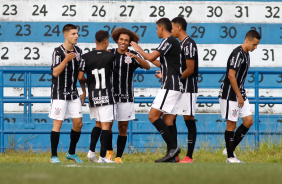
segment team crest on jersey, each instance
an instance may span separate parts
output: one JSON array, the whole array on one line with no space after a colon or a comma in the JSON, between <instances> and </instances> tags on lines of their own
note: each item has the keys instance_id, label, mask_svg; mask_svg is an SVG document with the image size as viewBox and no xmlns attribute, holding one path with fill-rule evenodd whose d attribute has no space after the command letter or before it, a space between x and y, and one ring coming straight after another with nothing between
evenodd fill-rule
<instances>
[{"instance_id":1,"label":"team crest on jersey","mask_svg":"<svg viewBox=\"0 0 282 184\"><path fill-rule=\"evenodd\" d=\"M57 116L61 114L61 109L59 108L55 108L54 114Z\"/></svg>"},{"instance_id":2,"label":"team crest on jersey","mask_svg":"<svg viewBox=\"0 0 282 184\"><path fill-rule=\"evenodd\" d=\"M125 56L125 63L129 64L132 63L132 59L128 56Z\"/></svg>"},{"instance_id":3,"label":"team crest on jersey","mask_svg":"<svg viewBox=\"0 0 282 184\"><path fill-rule=\"evenodd\" d=\"M238 115L238 110L236 109L234 110L232 110L232 115L233 117L237 117Z\"/></svg>"}]
</instances>

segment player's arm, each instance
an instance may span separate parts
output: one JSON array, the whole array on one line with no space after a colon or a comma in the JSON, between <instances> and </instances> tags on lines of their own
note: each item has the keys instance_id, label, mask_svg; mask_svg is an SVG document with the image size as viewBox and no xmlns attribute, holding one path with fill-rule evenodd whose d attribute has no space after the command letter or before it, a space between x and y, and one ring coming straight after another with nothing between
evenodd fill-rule
<instances>
[{"instance_id":1,"label":"player's arm","mask_svg":"<svg viewBox=\"0 0 282 184\"><path fill-rule=\"evenodd\" d=\"M83 71L79 71L78 75L78 79L82 90L83 92L81 96L82 105L84 104L86 97L86 89L85 85L87 81L85 77L84 78L84 73Z\"/></svg>"},{"instance_id":2,"label":"player's arm","mask_svg":"<svg viewBox=\"0 0 282 184\"><path fill-rule=\"evenodd\" d=\"M232 88L236 94L237 96L238 106L239 108L243 107L244 103L244 100L238 87L237 81L236 79L236 75L237 71L233 69L229 69L228 76L228 78L232 87Z\"/></svg>"},{"instance_id":3,"label":"player's arm","mask_svg":"<svg viewBox=\"0 0 282 184\"><path fill-rule=\"evenodd\" d=\"M186 79L187 78L194 73L194 69L195 61L191 59L186 59L186 64L187 68L183 71L182 75L182 79Z\"/></svg>"},{"instance_id":4,"label":"player's arm","mask_svg":"<svg viewBox=\"0 0 282 184\"><path fill-rule=\"evenodd\" d=\"M150 68L150 66L148 62L134 54L129 52L126 52L126 55L137 60L141 67L146 69L149 70Z\"/></svg>"},{"instance_id":5,"label":"player's arm","mask_svg":"<svg viewBox=\"0 0 282 184\"><path fill-rule=\"evenodd\" d=\"M155 61L161 54L157 51L156 50L152 52L154 53L148 53L143 50L136 42L133 41L130 43L134 50L141 54L142 57L145 57L143 58L151 62Z\"/></svg>"},{"instance_id":6,"label":"player's arm","mask_svg":"<svg viewBox=\"0 0 282 184\"><path fill-rule=\"evenodd\" d=\"M57 77L62 73L66 66L68 62L75 58L76 56L77 55L73 52L72 52L68 54L66 50L65 53L65 59L57 66L53 68L53 76L56 77Z\"/></svg>"},{"instance_id":7,"label":"player's arm","mask_svg":"<svg viewBox=\"0 0 282 184\"><path fill-rule=\"evenodd\" d=\"M155 60L151 62L153 64L158 67L160 67L160 61L159 60Z\"/></svg>"}]
</instances>

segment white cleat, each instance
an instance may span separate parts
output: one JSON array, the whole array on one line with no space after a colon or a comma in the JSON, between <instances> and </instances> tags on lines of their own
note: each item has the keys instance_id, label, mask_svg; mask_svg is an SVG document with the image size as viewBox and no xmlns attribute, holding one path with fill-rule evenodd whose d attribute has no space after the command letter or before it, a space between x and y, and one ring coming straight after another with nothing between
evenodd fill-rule
<instances>
[{"instance_id":1,"label":"white cleat","mask_svg":"<svg viewBox=\"0 0 282 184\"><path fill-rule=\"evenodd\" d=\"M246 162L240 161L238 158L234 157L229 157L231 158L227 158L226 163L244 163Z\"/></svg>"},{"instance_id":2,"label":"white cleat","mask_svg":"<svg viewBox=\"0 0 282 184\"><path fill-rule=\"evenodd\" d=\"M224 154L227 158L227 151L226 147L223 151L223 156ZM234 151L233 153L234 157L237 158L236 154L235 153Z\"/></svg>"},{"instance_id":3,"label":"white cleat","mask_svg":"<svg viewBox=\"0 0 282 184\"><path fill-rule=\"evenodd\" d=\"M95 154L95 152L92 152L90 149L87 155L87 159L92 162L97 163L98 163L98 160Z\"/></svg>"},{"instance_id":4,"label":"white cleat","mask_svg":"<svg viewBox=\"0 0 282 184\"><path fill-rule=\"evenodd\" d=\"M115 163L115 161L110 160L110 159L105 156L106 157L101 157L100 155L98 162L99 163Z\"/></svg>"}]
</instances>

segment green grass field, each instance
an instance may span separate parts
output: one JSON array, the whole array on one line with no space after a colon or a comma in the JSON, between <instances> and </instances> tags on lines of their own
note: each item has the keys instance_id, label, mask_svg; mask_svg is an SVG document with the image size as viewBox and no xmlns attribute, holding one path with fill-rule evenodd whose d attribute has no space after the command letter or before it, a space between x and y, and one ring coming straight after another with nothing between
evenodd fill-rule
<instances>
[{"instance_id":1,"label":"green grass field","mask_svg":"<svg viewBox=\"0 0 282 184\"><path fill-rule=\"evenodd\" d=\"M33 183L52 184L76 183L79 184L89 183L106 184L113 184L117 183L124 184L166 184L183 183L200 184L204 183L215 184L222 183L233 184L275 184L282 183L282 145L262 144L258 150L248 149L240 150L236 152L238 157L242 160L248 162L241 164L229 164L225 163L226 158L222 154L221 150L202 149L195 151L194 158L195 163L191 164L167 163L154 163L154 160L165 154L160 151L153 153L148 152L144 153L126 154L123 157L124 164L105 164L89 163L86 159L86 153L78 153L81 158L86 163L82 164L76 164L65 159L65 153L59 153L59 157L63 164L49 164L50 152L44 152L36 153L32 151L25 152L25 151L6 150L5 153L0 154L0 184L12 184L16 183L29 184ZM183 158L186 155L184 149L179 157Z\"/></svg>"}]
</instances>

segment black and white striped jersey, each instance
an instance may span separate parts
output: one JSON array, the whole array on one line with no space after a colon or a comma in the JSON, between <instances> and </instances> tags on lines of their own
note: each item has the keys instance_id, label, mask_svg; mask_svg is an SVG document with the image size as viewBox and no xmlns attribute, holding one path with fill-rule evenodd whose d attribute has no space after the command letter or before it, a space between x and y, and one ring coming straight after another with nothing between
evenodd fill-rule
<instances>
[{"instance_id":1,"label":"black and white striped jersey","mask_svg":"<svg viewBox=\"0 0 282 184\"><path fill-rule=\"evenodd\" d=\"M132 58L131 58L125 54L122 54L118 53L117 48L109 50L116 55L116 59L114 63L114 94L116 102L134 102L134 96L133 79L133 75L135 70L139 67L141 67L139 63L136 59ZM143 59L143 57L135 51L129 49L128 52L130 52L138 56Z\"/></svg>"},{"instance_id":2,"label":"black and white striped jersey","mask_svg":"<svg viewBox=\"0 0 282 184\"><path fill-rule=\"evenodd\" d=\"M182 91L183 87L181 80L182 71L181 68L181 50L179 42L172 36L169 37L164 39L163 39L159 46L155 49L161 54L160 56L160 60L162 75L162 89L168 89L178 91Z\"/></svg>"},{"instance_id":3,"label":"black and white striped jersey","mask_svg":"<svg viewBox=\"0 0 282 184\"><path fill-rule=\"evenodd\" d=\"M196 93L198 93L198 53L197 46L194 40L188 36L179 44L181 45L182 67L182 73L187 68L186 64L186 60L189 59L194 60L194 73L192 74L187 78L182 81L183 83L183 92Z\"/></svg>"},{"instance_id":4,"label":"black and white striped jersey","mask_svg":"<svg viewBox=\"0 0 282 184\"><path fill-rule=\"evenodd\" d=\"M219 98L233 101L237 101L237 96L232 87L228 78L228 74L230 69L236 70L236 78L238 86L244 100L246 100L247 99L246 92L244 88L244 84L246 77L248 73L248 70L250 66L250 58L249 53L244 52L243 48L239 45L238 47L234 49L230 56L229 56L227 64L227 68L225 78L221 85L220 93L219 94Z\"/></svg>"},{"instance_id":5,"label":"black and white striped jersey","mask_svg":"<svg viewBox=\"0 0 282 184\"><path fill-rule=\"evenodd\" d=\"M77 57L68 62L65 68L62 72L58 77L52 77L51 95L51 99L66 100L73 100L79 97L76 84L77 84L78 69L80 64L82 54L82 50L78 47L74 45L74 51L67 51L70 52L75 52ZM61 64L65 57L65 49L62 44L61 46L60 46L54 50L52 57L52 62L51 69L53 70L54 67L56 67Z\"/></svg>"},{"instance_id":6,"label":"black and white striped jersey","mask_svg":"<svg viewBox=\"0 0 282 184\"><path fill-rule=\"evenodd\" d=\"M103 50L97 50L86 53L82 57L82 61L78 71L82 71L87 74L88 92L89 106L92 107L114 104L115 102L113 94L113 69L115 57L113 53Z\"/></svg>"}]
</instances>

